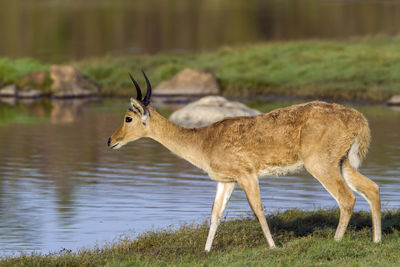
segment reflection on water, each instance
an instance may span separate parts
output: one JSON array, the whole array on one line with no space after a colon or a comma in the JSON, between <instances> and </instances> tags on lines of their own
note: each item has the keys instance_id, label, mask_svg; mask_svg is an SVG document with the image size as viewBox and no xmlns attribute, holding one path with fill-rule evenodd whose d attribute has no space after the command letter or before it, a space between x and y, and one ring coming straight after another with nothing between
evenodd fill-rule
<instances>
[{"instance_id":1,"label":"reflection on water","mask_svg":"<svg viewBox=\"0 0 400 267\"><path fill-rule=\"evenodd\" d=\"M97 102L96 98L76 98L72 99L55 99L51 100L52 106L50 117L50 123L55 124L72 123L78 120L82 116L83 108L90 103Z\"/></svg>"},{"instance_id":2,"label":"reflection on water","mask_svg":"<svg viewBox=\"0 0 400 267\"><path fill-rule=\"evenodd\" d=\"M231 45L272 40L286 40L312 38L345 38L355 36L364 36L380 34L395 34L399 33L400 17L400 2L391 0L382 1L370 0L358 1L336 0L330 1L308 0L193 0L137 0L133 1L121 0L59 0L55 1L41 0L0 0L0 56L17 57L29 56L53 62L96 56L103 56L107 54L118 55L130 53L150 53L167 52L180 53L214 49L224 45Z\"/></svg>"},{"instance_id":3,"label":"reflection on water","mask_svg":"<svg viewBox=\"0 0 400 267\"><path fill-rule=\"evenodd\" d=\"M34 251L45 253L57 251L63 248L74 249L112 242L123 235L134 236L144 231L172 225L176 226L186 222L201 222L209 217L217 183L209 180L206 174L173 155L156 142L146 139L129 144L118 151L111 151L106 146L107 138L122 120L123 113L127 105L126 101L108 101L103 104L86 104L78 106L79 111L68 111L67 114L80 114L72 123L51 124L54 110L50 112L48 121L26 124L8 124L0 127L0 138L3 142L0 152L0 251L3 256L23 251L27 253ZM370 152L361 170L381 186L383 208L398 208L400 204L400 113L381 107L362 107L368 114L374 138ZM312 209L320 207L334 207L336 203L318 182L304 172L296 176L266 178L260 182L263 203L267 212L292 208ZM227 207L227 218L233 218L251 213L244 194L238 187ZM75 104L54 102L54 109L68 110ZM355 209L369 210L366 201L358 197ZM375 110L379 110L379 115L373 115Z\"/></svg>"}]
</instances>

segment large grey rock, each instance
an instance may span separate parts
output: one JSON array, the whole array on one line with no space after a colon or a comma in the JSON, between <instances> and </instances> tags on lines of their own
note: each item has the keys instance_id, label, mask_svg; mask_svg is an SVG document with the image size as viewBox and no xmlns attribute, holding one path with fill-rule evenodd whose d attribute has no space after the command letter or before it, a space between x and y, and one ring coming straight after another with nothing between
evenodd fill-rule
<instances>
[{"instance_id":1,"label":"large grey rock","mask_svg":"<svg viewBox=\"0 0 400 267\"><path fill-rule=\"evenodd\" d=\"M388 105L400 105L400 95L395 95L391 97L387 102Z\"/></svg>"},{"instance_id":2,"label":"large grey rock","mask_svg":"<svg viewBox=\"0 0 400 267\"><path fill-rule=\"evenodd\" d=\"M51 88L53 92L53 96L59 98L80 97L96 95L98 92L98 88L92 83L83 76L82 73L75 68L71 66L63 65L52 65L50 68L50 76L53 82Z\"/></svg>"},{"instance_id":3,"label":"large grey rock","mask_svg":"<svg viewBox=\"0 0 400 267\"><path fill-rule=\"evenodd\" d=\"M241 103L237 102L231 102L220 96L208 96L200 99L187 105L171 114L169 119L173 122L179 125L186 127L199 127L207 125L221 120L227 117L242 116L252 116L260 114L260 112L256 110L248 108L247 106Z\"/></svg>"},{"instance_id":4,"label":"large grey rock","mask_svg":"<svg viewBox=\"0 0 400 267\"><path fill-rule=\"evenodd\" d=\"M205 72L201 70L190 69L188 68L183 70L177 74L169 81L165 81L159 84L153 91L154 95L203 95L218 94L220 90L218 82L215 76L211 73Z\"/></svg>"},{"instance_id":5,"label":"large grey rock","mask_svg":"<svg viewBox=\"0 0 400 267\"><path fill-rule=\"evenodd\" d=\"M14 84L10 84L12 85L8 85L1 89L0 90L0 96L11 97L16 97L18 92L18 89L16 85Z\"/></svg>"}]
</instances>

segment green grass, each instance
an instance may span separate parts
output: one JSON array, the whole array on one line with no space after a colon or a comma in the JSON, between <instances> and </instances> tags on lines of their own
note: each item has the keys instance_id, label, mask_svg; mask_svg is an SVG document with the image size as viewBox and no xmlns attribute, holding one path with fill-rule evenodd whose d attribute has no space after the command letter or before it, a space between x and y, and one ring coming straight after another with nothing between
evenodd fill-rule
<instances>
[{"instance_id":1,"label":"green grass","mask_svg":"<svg viewBox=\"0 0 400 267\"><path fill-rule=\"evenodd\" d=\"M19 84L19 80L26 75L31 73L43 71L48 71L49 66L48 64L44 64L36 60L29 58L25 58L13 60L4 57L0 57L0 86L13 83Z\"/></svg>"},{"instance_id":2,"label":"green grass","mask_svg":"<svg viewBox=\"0 0 400 267\"><path fill-rule=\"evenodd\" d=\"M83 71L86 76L99 85L102 95L130 95L135 94L127 74L130 71L143 85L144 81L139 70L144 69L150 78L154 86L162 81L170 78L184 68L195 68L213 72L220 81L223 95L232 96L272 95L336 99L383 101L388 99L392 94L400 94L400 36L395 37L379 37L359 39L353 39L345 41L320 41L316 40L264 43L238 47L225 47L213 52L185 55L151 55L117 57L107 56L101 58L89 59L71 63ZM12 60L5 58L0 58L0 85L16 82L26 73L48 69L48 65L29 59Z\"/></svg>"},{"instance_id":3,"label":"green grass","mask_svg":"<svg viewBox=\"0 0 400 267\"><path fill-rule=\"evenodd\" d=\"M285 95L299 97L317 97L335 99L370 100L381 101L396 93L400 93L400 37L388 38L377 38L352 41L306 41L266 43L232 48L226 47L215 52L192 55L173 56L169 55L141 56L133 56L117 58L103 58L77 62L76 65L103 88L103 93L112 93L116 91L126 94L133 94L132 87L126 73L131 72L143 82L139 70L144 68L155 85L164 80L170 79L174 74L187 67L201 69L213 72L220 81L224 95L232 96L245 95Z\"/></svg>"},{"instance_id":4,"label":"green grass","mask_svg":"<svg viewBox=\"0 0 400 267\"><path fill-rule=\"evenodd\" d=\"M268 249L257 221L251 218L246 218L223 222L219 228L211 252L207 254L203 252L208 230L208 224L182 226L179 230L162 230L143 234L136 240L125 239L107 246L73 252L63 252L47 255L27 255L11 258L6 258L0 261L0 266L154 266L220 266L224 265L235 266L312 266L316 265L333 266L398 266L400 262L400 233L400 210L392 211L384 211L383 216L383 242L379 244L372 243L371 222L370 214L366 212L356 212L353 216L345 236L341 243L333 240L334 233L338 220L339 210L321 210L311 211L289 210L284 212L269 215L267 219L272 233L278 247L274 249Z\"/></svg>"}]
</instances>

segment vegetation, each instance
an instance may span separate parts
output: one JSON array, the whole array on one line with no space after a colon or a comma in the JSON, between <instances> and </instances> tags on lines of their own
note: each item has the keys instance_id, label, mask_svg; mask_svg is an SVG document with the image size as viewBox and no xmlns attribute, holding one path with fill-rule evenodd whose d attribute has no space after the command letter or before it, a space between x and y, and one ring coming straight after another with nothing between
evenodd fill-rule
<instances>
[{"instance_id":1,"label":"vegetation","mask_svg":"<svg viewBox=\"0 0 400 267\"><path fill-rule=\"evenodd\" d=\"M97 266L178 265L188 266L197 265L210 265L215 266L226 265L241 266L245 265L292 266L314 265L335 266L339 265L362 266L394 266L400 264L400 255L398 251L400 243L400 210L392 211L384 211L383 216L383 240L382 244L376 244L371 241L372 237L370 213L364 212L356 212L353 216L343 241L337 242L333 240L334 233L338 220L339 210L300 211L296 209L270 215L267 219L278 247L272 250L268 249L258 223L255 219L247 218L223 222L217 232L212 251L207 254L203 252L208 230L207 222L200 225L186 225L177 230L163 230L145 233L135 240L124 239L117 243L78 252L63 250L58 253L46 255L25 255L5 258L0 262L0 266Z\"/></svg>"},{"instance_id":2,"label":"vegetation","mask_svg":"<svg viewBox=\"0 0 400 267\"><path fill-rule=\"evenodd\" d=\"M19 59L15 60L7 59L9 58L0 57L0 85L10 84L11 83L19 84L20 79L26 75L32 73L42 71L48 71L49 66L48 64L44 64L36 60L28 58Z\"/></svg>"},{"instance_id":3,"label":"vegetation","mask_svg":"<svg viewBox=\"0 0 400 267\"><path fill-rule=\"evenodd\" d=\"M213 72L220 79L223 94L231 96L246 95L287 95L301 97L317 97L339 99L360 99L380 101L384 100L395 93L400 93L400 53L398 49L400 42L400 37L341 42L325 41L307 41L263 44L232 48L223 48L216 52L196 55L171 56L165 55L100 59L81 62L76 64L90 77L100 84L104 93L112 93L116 89L129 88L125 93L131 92L130 81L125 77L128 70L138 74L140 68L146 69L154 84L169 79L185 67L198 68Z\"/></svg>"},{"instance_id":4,"label":"vegetation","mask_svg":"<svg viewBox=\"0 0 400 267\"><path fill-rule=\"evenodd\" d=\"M197 68L213 72L220 81L223 94L227 96L237 96L272 95L337 99L383 101L392 95L400 93L400 36L395 37L379 37L367 39L357 39L345 41L302 41L266 43L237 47L226 47L214 52L186 55L155 55L114 57L108 56L101 58L84 60L71 63L80 69L92 80L100 86L103 95L132 95L132 89L127 73L131 72L143 83L139 70L144 69L154 85L170 78L184 68ZM0 58L0 85L14 82L30 72L48 69L48 65L29 59L13 60Z\"/></svg>"}]
</instances>

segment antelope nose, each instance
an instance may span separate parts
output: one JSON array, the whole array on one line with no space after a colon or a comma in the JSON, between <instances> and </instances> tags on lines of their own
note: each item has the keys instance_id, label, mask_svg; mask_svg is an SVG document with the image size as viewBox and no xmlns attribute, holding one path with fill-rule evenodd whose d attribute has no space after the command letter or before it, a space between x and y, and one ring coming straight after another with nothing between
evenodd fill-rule
<instances>
[{"instance_id":1,"label":"antelope nose","mask_svg":"<svg viewBox=\"0 0 400 267\"><path fill-rule=\"evenodd\" d=\"M110 146L111 140L111 138L109 138L107 142L107 145Z\"/></svg>"}]
</instances>

